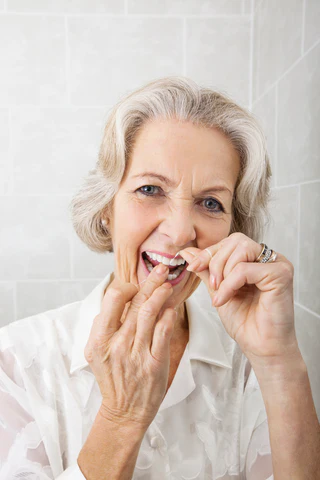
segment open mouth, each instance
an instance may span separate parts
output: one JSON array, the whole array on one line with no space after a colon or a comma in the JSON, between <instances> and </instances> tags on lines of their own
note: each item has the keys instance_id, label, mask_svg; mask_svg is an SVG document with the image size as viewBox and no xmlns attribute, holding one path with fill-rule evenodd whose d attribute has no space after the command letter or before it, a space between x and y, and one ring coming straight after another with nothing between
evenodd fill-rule
<instances>
[{"instance_id":1,"label":"open mouth","mask_svg":"<svg viewBox=\"0 0 320 480\"><path fill-rule=\"evenodd\" d=\"M178 260L174 260L175 265L169 265L170 259L166 257L161 257L160 255L152 254L152 257L145 252L143 252L142 257L148 271L151 272L154 267L160 263L165 264L169 269L168 280L171 281L178 279L185 270L188 265L186 261L182 259Z\"/></svg>"}]
</instances>

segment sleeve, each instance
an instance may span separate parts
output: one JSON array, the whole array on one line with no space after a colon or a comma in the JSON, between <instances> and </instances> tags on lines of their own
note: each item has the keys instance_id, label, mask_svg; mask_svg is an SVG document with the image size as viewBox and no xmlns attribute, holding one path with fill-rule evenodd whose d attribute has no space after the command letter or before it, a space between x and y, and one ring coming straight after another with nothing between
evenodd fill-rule
<instances>
[{"instance_id":1,"label":"sleeve","mask_svg":"<svg viewBox=\"0 0 320 480\"><path fill-rule=\"evenodd\" d=\"M77 464L71 466L59 475L54 477L53 473L56 469L50 464L38 426L32 414L32 410L23 381L16 358L10 348L3 348L0 343L0 480L13 480L17 479L34 480L86 480Z\"/></svg>"}]
</instances>

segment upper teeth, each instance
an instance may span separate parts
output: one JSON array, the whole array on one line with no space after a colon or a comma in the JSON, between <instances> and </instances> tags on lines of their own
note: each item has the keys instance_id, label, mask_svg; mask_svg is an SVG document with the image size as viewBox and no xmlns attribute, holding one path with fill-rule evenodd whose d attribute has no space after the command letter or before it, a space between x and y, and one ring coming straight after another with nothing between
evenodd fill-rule
<instances>
[{"instance_id":1,"label":"upper teeth","mask_svg":"<svg viewBox=\"0 0 320 480\"><path fill-rule=\"evenodd\" d=\"M157 254L150 252L147 251L146 254L152 259L162 263L166 265L177 266L177 265L181 265L185 263L185 260L183 259L174 259L174 260Z\"/></svg>"}]
</instances>

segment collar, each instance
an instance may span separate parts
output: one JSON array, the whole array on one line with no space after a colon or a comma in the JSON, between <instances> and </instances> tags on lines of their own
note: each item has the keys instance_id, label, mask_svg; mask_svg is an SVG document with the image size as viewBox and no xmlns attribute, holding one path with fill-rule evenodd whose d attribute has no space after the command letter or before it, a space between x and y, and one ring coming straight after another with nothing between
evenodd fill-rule
<instances>
[{"instance_id":1,"label":"collar","mask_svg":"<svg viewBox=\"0 0 320 480\"><path fill-rule=\"evenodd\" d=\"M227 333L216 311L208 300L208 295L204 285L202 288L202 281L200 286L186 301L186 307L188 315L189 325L189 335L188 350L189 360L193 359L226 368L232 369L232 356L235 343ZM110 283L111 277L110 272L82 302L79 312L78 319L75 329L76 333L72 349L72 353L70 371L70 375L78 369L85 368L88 364L84 356L84 349L90 334L93 319L99 314L105 288Z\"/></svg>"}]
</instances>

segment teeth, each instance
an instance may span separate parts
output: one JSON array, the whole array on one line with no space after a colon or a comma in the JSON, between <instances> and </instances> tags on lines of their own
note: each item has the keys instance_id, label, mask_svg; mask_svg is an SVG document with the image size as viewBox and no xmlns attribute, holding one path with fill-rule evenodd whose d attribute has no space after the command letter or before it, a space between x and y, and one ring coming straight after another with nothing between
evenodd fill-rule
<instances>
[{"instance_id":1,"label":"teeth","mask_svg":"<svg viewBox=\"0 0 320 480\"><path fill-rule=\"evenodd\" d=\"M166 265L177 266L186 264L184 259L171 259L171 263L170 264L170 259L166 257L150 252L147 251L146 254L152 259L162 263Z\"/></svg>"},{"instance_id":2,"label":"teeth","mask_svg":"<svg viewBox=\"0 0 320 480\"><path fill-rule=\"evenodd\" d=\"M168 275L167 279L169 280L173 280L177 278L184 269L184 266L180 266L176 269L175 273L169 274ZM151 272L153 269L154 268L152 264L146 259L145 258L145 263L149 272Z\"/></svg>"}]
</instances>

